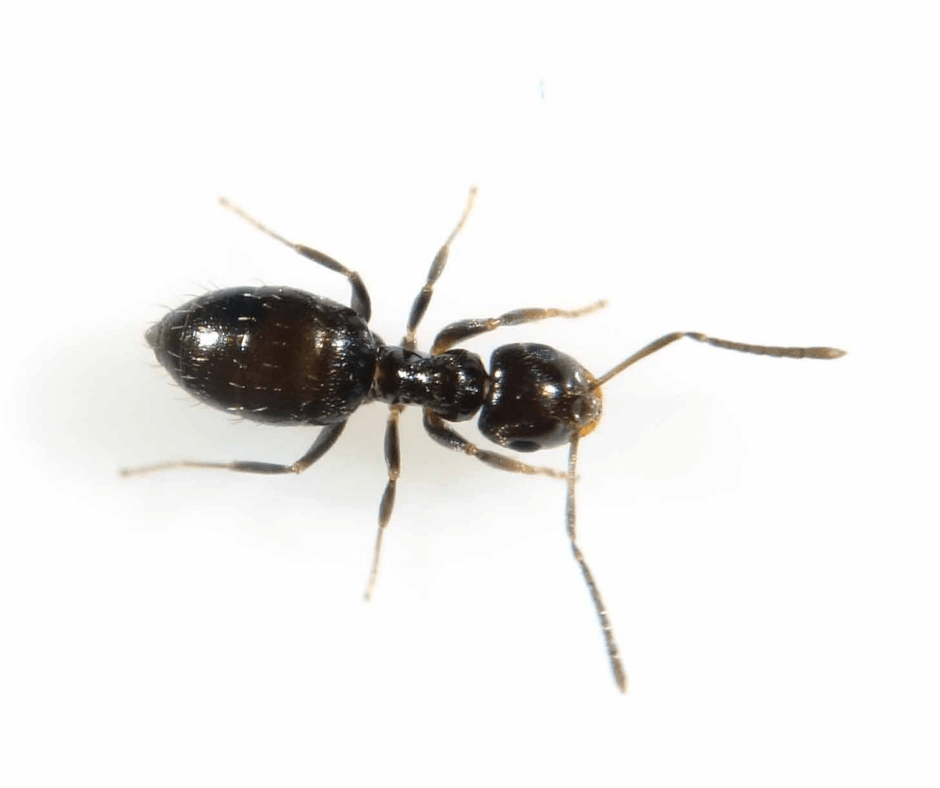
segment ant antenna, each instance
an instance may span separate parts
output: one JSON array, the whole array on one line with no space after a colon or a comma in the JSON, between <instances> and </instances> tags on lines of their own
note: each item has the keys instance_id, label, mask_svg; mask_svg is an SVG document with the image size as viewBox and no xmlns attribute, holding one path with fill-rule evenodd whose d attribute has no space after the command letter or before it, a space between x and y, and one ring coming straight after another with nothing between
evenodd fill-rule
<instances>
[{"instance_id":1,"label":"ant antenna","mask_svg":"<svg viewBox=\"0 0 940 788\"><path fill-rule=\"evenodd\" d=\"M574 557L578 563L591 596L601 627L611 668L618 688L625 693L627 688L627 677L621 661L619 650L613 632L612 624L596 583L583 554L576 541L576 517L575 494L577 454L579 436L575 434L570 444L567 473L566 518L567 531Z\"/></svg>"},{"instance_id":2,"label":"ant antenna","mask_svg":"<svg viewBox=\"0 0 940 788\"><path fill-rule=\"evenodd\" d=\"M846 351L827 347L785 347L756 345L736 342L714 338L698 332L675 332L664 336L649 344L623 361L591 384L588 391L595 390L636 362L680 339L685 337L717 347L741 352L778 357L795 358L809 358L826 360L839 358L846 355Z\"/></svg>"},{"instance_id":3,"label":"ant antenna","mask_svg":"<svg viewBox=\"0 0 940 788\"><path fill-rule=\"evenodd\" d=\"M834 359L847 355L844 350L826 347L785 347L754 345L713 338L698 332L675 332L664 336L649 344L591 383L587 391L594 391L636 362L685 337L717 347L742 352L779 357L796 358ZM568 534L573 554L579 565L592 598L605 640L609 660L615 681L622 692L626 692L627 680L613 632L611 622L596 583L576 540L575 484L578 442L580 435L576 433L571 440L567 473L566 521Z\"/></svg>"}]
</instances>

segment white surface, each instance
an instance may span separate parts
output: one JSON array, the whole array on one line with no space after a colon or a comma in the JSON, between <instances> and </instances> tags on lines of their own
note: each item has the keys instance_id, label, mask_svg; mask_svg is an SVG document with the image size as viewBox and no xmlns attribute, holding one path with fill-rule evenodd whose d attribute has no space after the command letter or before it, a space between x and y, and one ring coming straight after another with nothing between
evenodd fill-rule
<instances>
[{"instance_id":1,"label":"white surface","mask_svg":"<svg viewBox=\"0 0 940 788\"><path fill-rule=\"evenodd\" d=\"M377 6L325 13L300 4L272 9L189 4L152 13L103 4L7 11L0 35L3 99L0 259L4 260L4 523L0 530L0 781L5 785L448 785L935 785L938 698L935 366L938 146L936 21L930 4L686 3L556 10L544 5ZM365 408L324 463L298 479L180 472L121 482L115 469L169 458L294 460L315 433L230 424L224 414L193 407L153 364L140 332L191 292L263 280L346 299L345 283L275 245L214 203L223 193L285 235L331 254L360 271L373 294L375 331L396 341L413 297L473 182L480 187L477 207L457 245L419 335L424 346L443 323L524 306L578 306L606 296L611 308L587 319L513 330L473 343L484 356L499 342L542 340L574 354L598 374L667 330L699 330L737 341L844 346L852 355L833 363L761 359L680 343L607 385L602 427L583 443L579 511L583 544L611 611L632 685L625 699L613 688L591 606L564 537L562 484L498 474L434 446L406 413L403 475L375 602L361 603L384 473L381 407Z\"/></svg>"}]
</instances>

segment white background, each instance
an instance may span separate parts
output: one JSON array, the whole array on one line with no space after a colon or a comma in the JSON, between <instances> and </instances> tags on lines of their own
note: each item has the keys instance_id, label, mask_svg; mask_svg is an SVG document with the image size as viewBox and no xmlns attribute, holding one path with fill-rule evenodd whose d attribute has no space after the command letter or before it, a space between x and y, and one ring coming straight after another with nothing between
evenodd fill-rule
<instances>
[{"instance_id":1,"label":"white background","mask_svg":"<svg viewBox=\"0 0 940 788\"><path fill-rule=\"evenodd\" d=\"M937 785L938 717L935 313L938 251L938 27L933 3L813 3L456 4L205 4L25 4L0 19L0 259L3 265L3 523L0 534L0 781L5 785L632 785ZM301 477L273 478L190 471L119 481L118 467L175 458L292 461L313 441L314 430L257 427L190 403L155 365L140 333L168 307L208 288L266 281L347 299L345 282L283 249L216 205L224 194L287 236L326 251L361 272L373 294L375 331L394 342L436 249L456 221L471 183L480 195L419 334L424 348L443 323L524 306L579 306L605 296L611 307L588 319L515 328L472 343L485 357L500 342L542 340L575 355L598 375L663 332L694 329L745 342L838 345L851 353L839 362L767 360L680 342L606 385L604 423L581 447L579 514L583 545L612 614L632 684L626 698L614 690L590 602L565 540L561 483L500 474L430 443L411 411L403 419L404 473L374 603L361 602L385 472L381 449L384 408L363 408L325 461ZM563 450L537 459L562 467Z\"/></svg>"}]
</instances>

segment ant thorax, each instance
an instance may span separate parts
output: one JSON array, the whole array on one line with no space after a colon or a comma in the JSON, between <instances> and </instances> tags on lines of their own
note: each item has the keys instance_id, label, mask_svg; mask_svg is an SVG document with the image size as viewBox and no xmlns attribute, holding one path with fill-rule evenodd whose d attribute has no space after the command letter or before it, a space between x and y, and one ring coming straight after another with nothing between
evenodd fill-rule
<instances>
[{"instance_id":1,"label":"ant thorax","mask_svg":"<svg viewBox=\"0 0 940 788\"><path fill-rule=\"evenodd\" d=\"M447 421L462 421L472 418L483 404L489 385L489 378L478 355L462 349L456 349L434 356L397 346L382 346L379 350L371 394L374 399L389 404L414 405L425 407Z\"/></svg>"}]
</instances>

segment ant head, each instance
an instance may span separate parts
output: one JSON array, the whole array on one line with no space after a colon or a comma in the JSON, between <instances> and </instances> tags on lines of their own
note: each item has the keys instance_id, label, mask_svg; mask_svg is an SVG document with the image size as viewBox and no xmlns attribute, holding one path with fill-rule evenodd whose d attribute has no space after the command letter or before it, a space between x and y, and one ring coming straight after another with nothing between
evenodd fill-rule
<instances>
[{"instance_id":1,"label":"ant head","mask_svg":"<svg viewBox=\"0 0 940 788\"><path fill-rule=\"evenodd\" d=\"M592 387L596 379L575 359L546 345L527 343L507 345L497 348L491 358L490 387L479 418L479 429L489 440L513 450L527 452L569 444L574 436L582 437L594 430L603 411L600 390Z\"/></svg>"}]
</instances>

